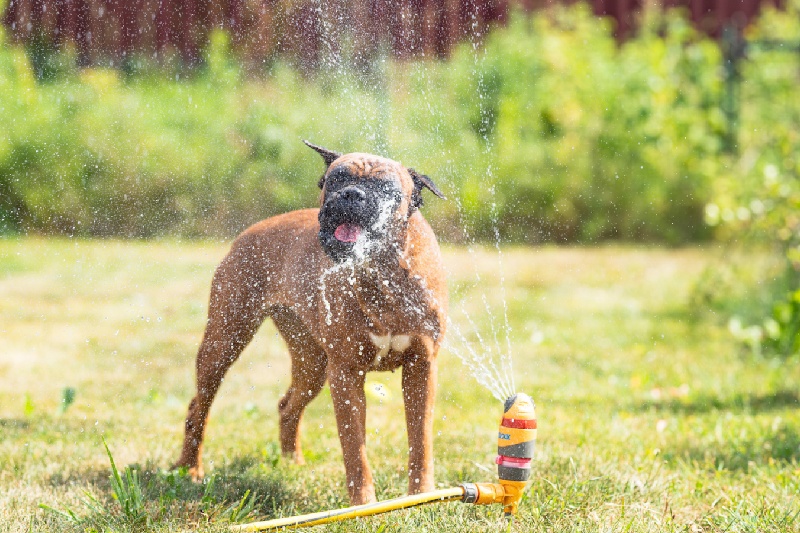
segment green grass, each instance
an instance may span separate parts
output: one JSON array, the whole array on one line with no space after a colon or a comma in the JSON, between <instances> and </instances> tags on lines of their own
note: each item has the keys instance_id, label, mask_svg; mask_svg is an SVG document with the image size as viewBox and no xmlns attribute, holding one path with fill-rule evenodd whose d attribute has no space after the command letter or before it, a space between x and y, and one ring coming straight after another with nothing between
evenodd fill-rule
<instances>
[{"instance_id":1,"label":"green grass","mask_svg":"<svg viewBox=\"0 0 800 533\"><path fill-rule=\"evenodd\" d=\"M305 468L282 462L277 451L277 401L288 383L288 358L273 326L265 325L226 379L211 414L205 458L213 483L195 485L179 472L165 471L179 451L184 413L192 392L194 353L202 332L211 274L228 247L217 243L91 241L24 238L0 241L0 531L222 531L237 508L251 519L323 510L347 505L342 461L328 392L309 406L304 426ZM711 248L672 250L612 247L589 249L504 249L503 262L517 388L537 399L539 439L533 479L511 531L800 531L797 497L800 488L800 365L796 359L771 359L741 347L727 331L727 317L704 307L695 286L731 260L725 253ZM500 404L474 382L452 351L457 345L441 353L435 446L438 484L443 488L464 481L492 481ZM386 385L387 396L369 395L369 453L381 499L405 493L405 436L398 374L371 374L368 380ZM480 508L456 503L426 507L328 527L329 531L506 531L499 507ZM480 297L484 294L495 315L501 312L497 253L491 250L447 249L453 311L466 307L484 332L489 326ZM119 470L112 481L104 438ZM67 514L40 509L40 503Z\"/></svg>"}]
</instances>

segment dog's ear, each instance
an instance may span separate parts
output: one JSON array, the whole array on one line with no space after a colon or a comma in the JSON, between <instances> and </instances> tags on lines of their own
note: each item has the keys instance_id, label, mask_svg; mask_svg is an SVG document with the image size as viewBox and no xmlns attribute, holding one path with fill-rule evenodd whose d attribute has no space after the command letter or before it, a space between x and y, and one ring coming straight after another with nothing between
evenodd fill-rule
<instances>
[{"instance_id":1,"label":"dog's ear","mask_svg":"<svg viewBox=\"0 0 800 533\"><path fill-rule=\"evenodd\" d=\"M332 162L341 156L341 154L334 152L313 144L306 140L303 140L304 144L311 148L320 154L323 158L325 162L326 166L330 166Z\"/></svg>"},{"instance_id":2,"label":"dog's ear","mask_svg":"<svg viewBox=\"0 0 800 533\"><path fill-rule=\"evenodd\" d=\"M305 144L320 154L323 158L325 162L326 166L326 171L330 164L342 155L313 144L306 140L303 140L304 144ZM323 188L325 180L325 173L323 173L318 182L318 186L321 190Z\"/></svg>"},{"instance_id":3,"label":"dog's ear","mask_svg":"<svg viewBox=\"0 0 800 533\"><path fill-rule=\"evenodd\" d=\"M422 190L426 188L433 192L438 197L442 199L447 199L444 195L427 175L421 174L416 171L412 168L407 168L408 171L414 183L414 190L412 194L411 204L412 208L418 208L423 205Z\"/></svg>"}]
</instances>

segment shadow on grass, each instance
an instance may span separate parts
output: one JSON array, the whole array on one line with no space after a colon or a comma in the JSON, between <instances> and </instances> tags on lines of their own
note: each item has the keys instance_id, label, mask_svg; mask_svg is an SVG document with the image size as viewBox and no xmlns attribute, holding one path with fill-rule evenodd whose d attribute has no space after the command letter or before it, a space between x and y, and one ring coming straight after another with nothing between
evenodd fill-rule
<instances>
[{"instance_id":1,"label":"shadow on grass","mask_svg":"<svg viewBox=\"0 0 800 533\"><path fill-rule=\"evenodd\" d=\"M255 498L255 510L258 515L272 516L292 499L292 494L280 472L266 466L255 458L246 457L237 459L216 470L201 483L193 482L183 469L168 471L150 468L143 469L140 474L145 498L162 501L193 502L207 503L212 505L221 504L234 504L245 498L248 493Z\"/></svg>"},{"instance_id":2,"label":"shadow on grass","mask_svg":"<svg viewBox=\"0 0 800 533\"><path fill-rule=\"evenodd\" d=\"M705 442L701 444L687 446L664 454L665 459L684 459L703 468L709 468L715 471L722 470L748 471L755 467L769 465L777 463L794 463L800 460L800 434L795 427L783 427L774 432L767 434L758 434L751 430L745 437L727 439L725 443L711 442Z\"/></svg>"},{"instance_id":3,"label":"shadow on grass","mask_svg":"<svg viewBox=\"0 0 800 533\"><path fill-rule=\"evenodd\" d=\"M246 500L252 502L253 516L270 517L294 500L294 494L287 486L283 473L255 457L245 457L233 461L215 470L201 482L194 482L185 469L166 470L150 464L143 466L133 464L125 468L136 472L144 505L151 509L159 509L153 513L159 515L183 516L196 519L204 516L211 519L226 508ZM52 486L64 485L93 487L100 499L110 501L114 500L110 467L106 469L94 469L68 475L55 474L49 479Z\"/></svg>"},{"instance_id":4,"label":"shadow on grass","mask_svg":"<svg viewBox=\"0 0 800 533\"><path fill-rule=\"evenodd\" d=\"M793 390L780 390L769 394L739 394L725 398L709 395L695 396L686 400L676 399L664 401L646 401L632 407L636 411L667 411L677 414L701 414L715 411L748 412L764 412L787 408L800 409L800 393Z\"/></svg>"}]
</instances>

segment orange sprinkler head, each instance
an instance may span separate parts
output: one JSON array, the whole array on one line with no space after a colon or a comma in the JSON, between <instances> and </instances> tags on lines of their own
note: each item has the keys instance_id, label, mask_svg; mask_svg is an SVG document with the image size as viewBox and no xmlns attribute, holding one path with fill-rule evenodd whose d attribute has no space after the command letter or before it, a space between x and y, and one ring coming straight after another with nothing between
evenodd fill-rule
<instances>
[{"instance_id":1,"label":"orange sprinkler head","mask_svg":"<svg viewBox=\"0 0 800 533\"><path fill-rule=\"evenodd\" d=\"M499 483L504 489L503 508L507 515L516 513L521 498L526 484L530 477L531 471L531 462L533 457L537 432L537 424L534 401L525 393L517 393L507 399L504 406L505 410L501 420L498 435L498 454L497 458Z\"/></svg>"},{"instance_id":2,"label":"orange sprinkler head","mask_svg":"<svg viewBox=\"0 0 800 533\"><path fill-rule=\"evenodd\" d=\"M533 457L537 430L534 402L527 394L518 393L507 399L504 406L504 414L501 420L498 435L498 454L497 458L499 483L466 483L461 486L464 491L462 501L466 503L484 504L503 503L506 516L515 515L531 472L531 462Z\"/></svg>"}]
</instances>

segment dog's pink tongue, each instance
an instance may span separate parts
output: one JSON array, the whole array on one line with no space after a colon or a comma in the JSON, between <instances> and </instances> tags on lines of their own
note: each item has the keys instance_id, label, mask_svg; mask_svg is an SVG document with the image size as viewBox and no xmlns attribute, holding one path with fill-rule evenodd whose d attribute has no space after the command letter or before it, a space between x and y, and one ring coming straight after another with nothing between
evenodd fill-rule
<instances>
[{"instance_id":1,"label":"dog's pink tongue","mask_svg":"<svg viewBox=\"0 0 800 533\"><path fill-rule=\"evenodd\" d=\"M337 227L334 233L334 237L338 240L342 242L356 242L361 232L361 227L357 225L348 223L344 223Z\"/></svg>"}]
</instances>

